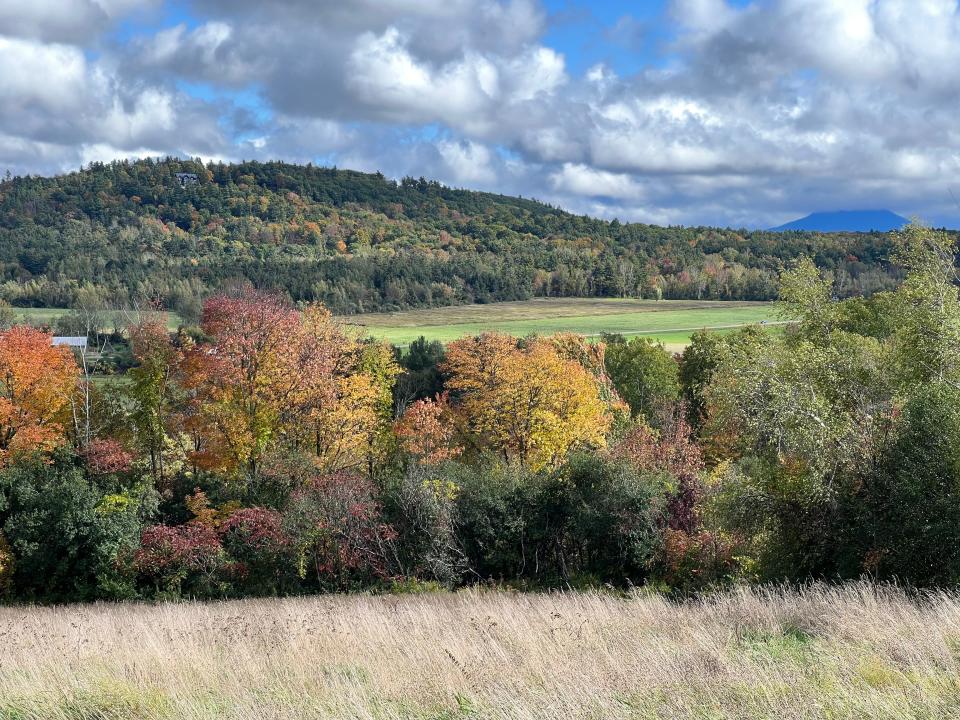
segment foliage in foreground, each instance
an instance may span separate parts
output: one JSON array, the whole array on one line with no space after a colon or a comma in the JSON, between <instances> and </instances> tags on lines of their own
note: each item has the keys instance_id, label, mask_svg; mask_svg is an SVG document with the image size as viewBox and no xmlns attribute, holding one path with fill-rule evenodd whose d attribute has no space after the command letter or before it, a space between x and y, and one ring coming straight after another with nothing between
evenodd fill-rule
<instances>
[{"instance_id":1,"label":"foliage in foreground","mask_svg":"<svg viewBox=\"0 0 960 720\"><path fill-rule=\"evenodd\" d=\"M929 587L960 582L960 314L951 237L912 226L898 238L897 256L907 276L897 291L840 301L811 261L801 261L782 276L782 313L793 321L781 335L747 328L725 336L698 334L679 358L647 340L610 337L596 344L570 334L519 339L487 332L443 347L420 341L406 354L345 332L320 305L298 310L278 296L244 287L206 302L199 327L170 334L162 317L147 317L129 330L133 367L124 386L101 393L86 383L45 332L15 327L0 333L0 592L5 598L49 601L106 598L234 597L489 582L529 588L649 584L687 595L735 581L874 577Z\"/></svg>"}]
</instances>

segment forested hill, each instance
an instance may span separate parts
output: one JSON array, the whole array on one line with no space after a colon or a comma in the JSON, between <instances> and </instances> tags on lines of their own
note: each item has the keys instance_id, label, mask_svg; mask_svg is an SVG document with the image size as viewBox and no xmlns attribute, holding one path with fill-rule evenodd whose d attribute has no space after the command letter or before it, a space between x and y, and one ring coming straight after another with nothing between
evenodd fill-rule
<instances>
[{"instance_id":1,"label":"forested hill","mask_svg":"<svg viewBox=\"0 0 960 720\"><path fill-rule=\"evenodd\" d=\"M187 317L195 315L201 298L222 287L246 279L261 287L283 289L296 301L320 301L340 313L554 296L616 296L721 299L770 299L776 294L776 275L782 264L799 255L813 255L819 265L833 271L837 295L849 295L891 287L896 281L885 262L889 239L883 234L778 233L625 224L577 216L536 201L449 188L423 179L392 182L381 175L280 163L203 164L198 161L169 159L95 164L81 171L51 178L19 177L0 183L0 298L19 306L72 306L80 297L120 305L145 298L159 299Z\"/></svg>"}]
</instances>

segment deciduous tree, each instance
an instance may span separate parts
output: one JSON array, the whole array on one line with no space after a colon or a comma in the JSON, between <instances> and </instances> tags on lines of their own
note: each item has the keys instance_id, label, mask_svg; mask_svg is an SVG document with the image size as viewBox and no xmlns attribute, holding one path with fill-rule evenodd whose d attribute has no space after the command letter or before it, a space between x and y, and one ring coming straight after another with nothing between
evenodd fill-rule
<instances>
[{"instance_id":1,"label":"deciduous tree","mask_svg":"<svg viewBox=\"0 0 960 720\"><path fill-rule=\"evenodd\" d=\"M48 451L65 439L64 413L76 388L79 372L75 361L68 348L52 346L51 334L25 326L16 326L0 333L0 465L7 464L14 455L36 451Z\"/></svg>"},{"instance_id":2,"label":"deciduous tree","mask_svg":"<svg viewBox=\"0 0 960 720\"><path fill-rule=\"evenodd\" d=\"M478 444L496 449L508 457L514 457L536 468L558 463L574 447L603 447L610 422L609 407L602 401L596 379L580 363L562 358L550 341L536 339L519 344L509 336L489 333L460 340L449 345L445 369L450 375L448 386L454 395Z\"/></svg>"}]
</instances>

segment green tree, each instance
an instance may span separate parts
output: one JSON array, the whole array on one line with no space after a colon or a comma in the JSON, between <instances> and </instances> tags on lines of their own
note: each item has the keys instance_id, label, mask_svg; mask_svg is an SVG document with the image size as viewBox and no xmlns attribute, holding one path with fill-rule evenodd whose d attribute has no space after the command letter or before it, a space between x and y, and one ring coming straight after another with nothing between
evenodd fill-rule
<instances>
[{"instance_id":1,"label":"green tree","mask_svg":"<svg viewBox=\"0 0 960 720\"><path fill-rule=\"evenodd\" d=\"M680 357L678 377L681 390L681 396L686 406L688 422L697 430L706 419L708 409L705 393L711 382L715 372L725 358L731 354L743 355L764 344L766 337L765 331L759 325L751 325L728 334L721 334L704 330L695 332Z\"/></svg>"},{"instance_id":2,"label":"green tree","mask_svg":"<svg viewBox=\"0 0 960 720\"><path fill-rule=\"evenodd\" d=\"M88 478L69 453L61 450L50 463L39 459L22 462L0 471L0 529L7 540L15 559L13 581L14 593L25 599L68 601L130 597L133 584L118 571L117 561L137 544L143 519L152 511L152 493L136 489L107 492Z\"/></svg>"},{"instance_id":3,"label":"green tree","mask_svg":"<svg viewBox=\"0 0 960 720\"><path fill-rule=\"evenodd\" d=\"M960 391L943 383L923 387L907 402L892 428L890 445L885 449L875 467L851 499L849 511L853 527L848 573L852 575L868 572L879 578L894 579L922 586L953 585L960 581Z\"/></svg>"},{"instance_id":4,"label":"green tree","mask_svg":"<svg viewBox=\"0 0 960 720\"><path fill-rule=\"evenodd\" d=\"M947 234L912 224L895 237L896 246L894 259L907 270L907 276L897 292L897 328L894 335L893 359L897 378L906 390L931 382L944 382L960 388L960 307L955 266L955 240Z\"/></svg>"},{"instance_id":5,"label":"green tree","mask_svg":"<svg viewBox=\"0 0 960 720\"><path fill-rule=\"evenodd\" d=\"M648 338L636 337L629 340L610 343L606 350L605 361L607 372L617 392L626 401L635 417L642 417L650 424L659 425L662 413L678 400L680 392L678 364L671 354L664 349L663 345Z\"/></svg>"},{"instance_id":6,"label":"green tree","mask_svg":"<svg viewBox=\"0 0 960 720\"><path fill-rule=\"evenodd\" d=\"M165 318L161 317L129 328L133 354L138 365L126 373L131 382L125 388L135 405L131 417L136 430L136 439L149 458L151 471L155 484L162 484L166 478L165 451L171 443L168 427L181 395L176 380L179 364L183 358L181 351L174 344L166 327Z\"/></svg>"}]
</instances>

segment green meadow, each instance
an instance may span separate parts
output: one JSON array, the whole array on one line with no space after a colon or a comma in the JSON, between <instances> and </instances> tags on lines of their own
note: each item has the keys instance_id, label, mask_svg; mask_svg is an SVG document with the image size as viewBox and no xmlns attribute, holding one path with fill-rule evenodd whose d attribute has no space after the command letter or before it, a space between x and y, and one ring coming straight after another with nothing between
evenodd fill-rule
<instances>
[{"instance_id":1,"label":"green meadow","mask_svg":"<svg viewBox=\"0 0 960 720\"><path fill-rule=\"evenodd\" d=\"M626 336L647 335L676 350L685 346L694 332L703 329L721 331L755 323L773 323L778 321L775 305L768 302L746 302L563 298L427 309L390 313L374 313L342 317L345 323L363 328L373 336L403 347L420 336L446 343L462 337L488 331L496 331L518 336L571 332L588 336L598 336L604 333L619 333Z\"/></svg>"},{"instance_id":2,"label":"green meadow","mask_svg":"<svg viewBox=\"0 0 960 720\"><path fill-rule=\"evenodd\" d=\"M403 348L421 336L444 343L486 331L497 331L521 337L533 334L547 335L568 332L595 337L605 333L618 333L626 336L645 335L657 340L673 351L683 349L694 332L703 329L720 332L755 323L775 324L779 321L774 304L768 302L707 301L570 298L550 299L540 298L535 300L437 308L387 313L372 313L340 317L343 322ZM15 308L16 321L34 324L54 324L59 317L74 311L60 308ZM172 331L183 321L174 313L168 313L168 324ZM109 330L114 322L114 310L103 314ZM119 318L120 325L135 322L132 312L129 319Z\"/></svg>"},{"instance_id":3,"label":"green meadow","mask_svg":"<svg viewBox=\"0 0 960 720\"><path fill-rule=\"evenodd\" d=\"M61 317L77 311L71 309L46 307L36 308L26 308L14 307L13 311L16 322L26 323L33 325L52 325ZM116 319L118 325L122 327L136 323L137 311L106 310L97 314L102 315L105 326L102 330L112 330ZM167 325L172 330L176 330L182 322L181 318L175 313L167 313L168 320Z\"/></svg>"}]
</instances>

